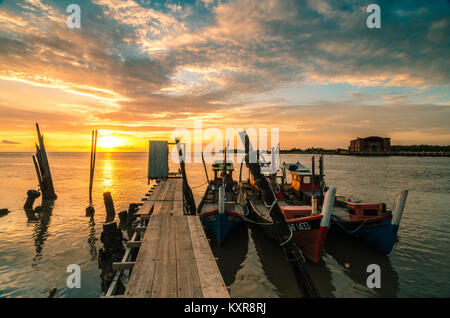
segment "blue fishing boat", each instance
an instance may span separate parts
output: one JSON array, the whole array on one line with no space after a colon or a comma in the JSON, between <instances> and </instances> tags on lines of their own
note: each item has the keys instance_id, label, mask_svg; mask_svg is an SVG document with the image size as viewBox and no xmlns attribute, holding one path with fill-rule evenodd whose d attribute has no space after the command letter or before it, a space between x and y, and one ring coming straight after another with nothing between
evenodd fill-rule
<instances>
[{"instance_id":1,"label":"blue fishing boat","mask_svg":"<svg viewBox=\"0 0 450 318\"><path fill-rule=\"evenodd\" d=\"M207 230L214 234L219 244L223 244L227 236L245 223L245 211L247 210L237 203L237 182L233 181L232 174L234 168L233 163L226 161L226 166L223 161L216 161L213 165L214 179L208 182L206 190L198 207L198 214ZM220 178L217 174L222 170L222 175Z\"/></svg>"},{"instance_id":2,"label":"blue fishing boat","mask_svg":"<svg viewBox=\"0 0 450 318\"><path fill-rule=\"evenodd\" d=\"M351 199L343 197L337 197L336 201L337 205L332 213L330 231L336 232L353 237L358 240L366 244L371 246L385 254L389 254L397 240L397 235L407 196L409 190L404 190L396 195L392 211L386 210L386 205L383 203L370 203L352 202Z\"/></svg>"}]
</instances>

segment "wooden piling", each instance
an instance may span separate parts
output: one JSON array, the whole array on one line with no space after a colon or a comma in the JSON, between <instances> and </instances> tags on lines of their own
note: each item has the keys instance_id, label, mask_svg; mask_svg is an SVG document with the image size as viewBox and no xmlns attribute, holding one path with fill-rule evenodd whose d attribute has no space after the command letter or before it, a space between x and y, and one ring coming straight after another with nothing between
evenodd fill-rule
<instances>
[{"instance_id":1,"label":"wooden piling","mask_svg":"<svg viewBox=\"0 0 450 318\"><path fill-rule=\"evenodd\" d=\"M92 205L92 192L94 175L96 156L97 136L97 130L93 131L92 132L91 148L90 167L90 174L89 193L89 204Z\"/></svg>"},{"instance_id":2,"label":"wooden piling","mask_svg":"<svg viewBox=\"0 0 450 318\"><path fill-rule=\"evenodd\" d=\"M25 203L23 208L26 210L32 210L35 200L40 196L40 192L35 190L28 190L27 193L27 199Z\"/></svg>"},{"instance_id":3,"label":"wooden piling","mask_svg":"<svg viewBox=\"0 0 450 318\"><path fill-rule=\"evenodd\" d=\"M105 208L106 210L107 216L114 216L115 214L114 204L113 201L112 197L111 192L104 192L103 195Z\"/></svg>"},{"instance_id":4,"label":"wooden piling","mask_svg":"<svg viewBox=\"0 0 450 318\"><path fill-rule=\"evenodd\" d=\"M42 195L43 200L56 200L57 196L54 189L50 168L45 148L43 135L41 134L40 129L38 123L36 123L37 134L38 138L39 145L35 143L36 149L36 156L33 155L33 160L39 183L40 188Z\"/></svg>"}]
</instances>

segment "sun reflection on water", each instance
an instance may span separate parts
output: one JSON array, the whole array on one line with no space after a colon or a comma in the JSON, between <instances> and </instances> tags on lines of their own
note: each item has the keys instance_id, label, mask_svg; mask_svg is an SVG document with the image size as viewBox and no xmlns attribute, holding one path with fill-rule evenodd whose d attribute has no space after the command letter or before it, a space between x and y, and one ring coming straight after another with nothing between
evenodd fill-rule
<instances>
[{"instance_id":1,"label":"sun reflection on water","mask_svg":"<svg viewBox=\"0 0 450 318\"><path fill-rule=\"evenodd\" d=\"M111 158L111 154L107 153L106 153L104 158L103 177L103 188L108 190L112 187L114 179L114 162Z\"/></svg>"}]
</instances>

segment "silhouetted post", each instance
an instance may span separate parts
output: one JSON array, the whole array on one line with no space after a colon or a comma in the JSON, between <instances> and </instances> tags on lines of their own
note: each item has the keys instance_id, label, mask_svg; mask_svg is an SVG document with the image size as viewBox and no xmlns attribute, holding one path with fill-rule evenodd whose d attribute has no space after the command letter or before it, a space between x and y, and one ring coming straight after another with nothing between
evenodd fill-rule
<instances>
[{"instance_id":1,"label":"silhouetted post","mask_svg":"<svg viewBox=\"0 0 450 318\"><path fill-rule=\"evenodd\" d=\"M120 220L119 227L122 229L126 227L127 221L127 211L125 210L123 211L122 211L118 213L119 219Z\"/></svg>"},{"instance_id":2,"label":"silhouetted post","mask_svg":"<svg viewBox=\"0 0 450 318\"><path fill-rule=\"evenodd\" d=\"M40 197L40 192L35 190L28 190L27 193L27 199L25 203L23 208L26 210L32 210L33 208L34 203L37 198Z\"/></svg>"},{"instance_id":3,"label":"silhouetted post","mask_svg":"<svg viewBox=\"0 0 450 318\"><path fill-rule=\"evenodd\" d=\"M112 280L114 276L115 271L112 270L112 262L119 262L122 258L125 252L125 249L123 245L123 235L121 230L117 228L116 222L112 222L103 224L103 231L101 234L100 239L104 246L99 250L98 263L99 267L102 271L101 275L102 281L102 286L105 291Z\"/></svg>"},{"instance_id":4,"label":"silhouetted post","mask_svg":"<svg viewBox=\"0 0 450 318\"><path fill-rule=\"evenodd\" d=\"M44 143L44 138L40 131L38 123L36 123L36 126L39 144L40 145L36 144L36 155L32 157L34 163L42 195L43 200L53 200L57 198L57 196L54 190L53 182Z\"/></svg>"},{"instance_id":5,"label":"silhouetted post","mask_svg":"<svg viewBox=\"0 0 450 318\"><path fill-rule=\"evenodd\" d=\"M113 216L115 215L115 211L113 201L111 194L111 192L104 192L103 195L105 208L106 210L107 216Z\"/></svg>"},{"instance_id":6,"label":"silhouetted post","mask_svg":"<svg viewBox=\"0 0 450 318\"><path fill-rule=\"evenodd\" d=\"M134 228L133 223L136 219L135 213L139 210L139 205L135 203L130 203L129 206L126 217L126 226L127 232L129 239L131 239L134 232Z\"/></svg>"},{"instance_id":7,"label":"silhouetted post","mask_svg":"<svg viewBox=\"0 0 450 318\"><path fill-rule=\"evenodd\" d=\"M97 134L97 130L93 131L92 132L91 151L91 155L90 174L89 195L89 204L92 205L92 192L94 175L96 156Z\"/></svg>"},{"instance_id":8,"label":"silhouetted post","mask_svg":"<svg viewBox=\"0 0 450 318\"><path fill-rule=\"evenodd\" d=\"M95 210L92 204L92 192L94 175L96 156L97 134L97 130L93 131L92 132L91 148L90 161L90 172L89 193L89 205L86 209L86 216L92 216L95 214Z\"/></svg>"}]
</instances>

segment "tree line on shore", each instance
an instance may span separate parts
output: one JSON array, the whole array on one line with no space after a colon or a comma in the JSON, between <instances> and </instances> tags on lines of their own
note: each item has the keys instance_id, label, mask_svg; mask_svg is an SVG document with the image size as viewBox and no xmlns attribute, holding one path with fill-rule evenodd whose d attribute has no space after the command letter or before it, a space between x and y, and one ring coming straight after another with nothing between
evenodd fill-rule
<instances>
[{"instance_id":1,"label":"tree line on shore","mask_svg":"<svg viewBox=\"0 0 450 318\"><path fill-rule=\"evenodd\" d=\"M445 146L435 145L391 145L391 152L450 152L450 145ZM347 151L347 149L327 149L312 147L306 149L302 149L294 147L290 149L281 149L280 152L285 154L294 153L307 153L305 154L314 153L336 153L342 151Z\"/></svg>"}]
</instances>

